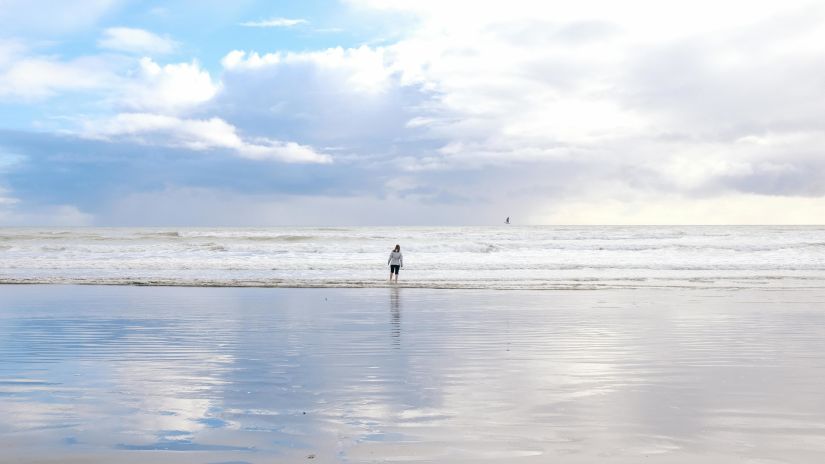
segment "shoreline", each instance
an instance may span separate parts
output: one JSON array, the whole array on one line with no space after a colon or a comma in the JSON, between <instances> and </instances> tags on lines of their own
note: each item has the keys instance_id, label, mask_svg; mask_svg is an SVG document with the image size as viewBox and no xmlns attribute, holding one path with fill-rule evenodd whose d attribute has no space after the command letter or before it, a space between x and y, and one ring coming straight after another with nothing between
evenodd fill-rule
<instances>
[{"instance_id":1,"label":"shoreline","mask_svg":"<svg viewBox=\"0 0 825 464\"><path fill-rule=\"evenodd\" d=\"M438 283L404 282L390 284L379 282L342 282L338 283L326 282L314 283L304 282L300 283L286 282L215 282L131 281L104 281L98 280L88 281L67 279L46 281L36 280L0 280L0 286L94 286L117 287L160 287L183 288L260 288L283 289L373 289L396 288L431 290L449 290L530 291L598 291L621 290L665 290L669 289L722 290L759 290L782 291L805 290L825 290L825 281L811 278L821 283L817 285L780 285L776 283L746 283L737 285L726 282L717 284L686 282L679 284L641 284L637 282L625 284L619 283L612 284L602 283L570 283L558 284L542 283L534 285L526 285L522 283L510 285L483 283L476 284L468 283ZM769 281L772 279L757 279L761 281Z\"/></svg>"},{"instance_id":2,"label":"shoreline","mask_svg":"<svg viewBox=\"0 0 825 464\"><path fill-rule=\"evenodd\" d=\"M434 227L413 230L375 227L276 229L213 228L207 231L183 228L179 230L126 228L50 231L36 228L15 233L0 228L0 284L91 284L157 286L311 288L381 288L387 286L386 243L401 243L408 262L400 275L399 286L406 288L581 290L620 288L759 288L825 288L825 228L724 228L641 227L630 229L623 227L452 228Z\"/></svg>"}]
</instances>

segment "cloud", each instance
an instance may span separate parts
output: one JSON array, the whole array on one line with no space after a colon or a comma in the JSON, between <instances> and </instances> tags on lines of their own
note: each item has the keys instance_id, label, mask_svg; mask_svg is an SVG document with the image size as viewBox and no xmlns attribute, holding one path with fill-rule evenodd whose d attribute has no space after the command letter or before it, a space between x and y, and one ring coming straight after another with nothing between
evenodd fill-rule
<instances>
[{"instance_id":1,"label":"cloud","mask_svg":"<svg viewBox=\"0 0 825 464\"><path fill-rule=\"evenodd\" d=\"M210 72L211 61L163 62L128 54L70 58L31 52L30 43L17 40L0 41L0 98L34 100L75 93L92 111L80 133L99 141L77 153L122 151L139 157L143 146L165 155L161 165L185 166L192 177L177 173L156 174L135 190L163 192L164 181L179 189L200 188L237 192L252 183L266 194L290 192L289 202L301 196L320 196L323 186L336 186L327 196L378 206L396 201L420 215L419 223L478 218L502 209L535 222L605 223L674 221L711 222L724 217L743 222L755 221L761 204L768 205L766 220L791 221L814 212L825 192L825 162L821 161L825 138L821 75L825 75L825 8L806 0L731 0L722 4L708 0L677 4L641 0L546 3L524 0L506 2L347 0L352 16L378 18L391 31L361 46L306 49L222 50L221 69ZM315 163L277 169L301 180L293 183L286 174L275 181L252 168L262 159ZM245 23L250 27L291 27L303 20L278 19ZM218 168L193 169L186 159L234 160ZM216 171L239 172L250 182L229 184ZM12 184L10 197L26 201L32 193ZM711 210L714 198L731 211L724 214ZM268 212L272 198L255 203ZM302 203L322 210L323 201ZM348 216L368 219L347 208Z\"/></svg>"},{"instance_id":2,"label":"cloud","mask_svg":"<svg viewBox=\"0 0 825 464\"><path fill-rule=\"evenodd\" d=\"M69 33L87 28L95 24L103 17L123 4L123 0L75 0L71 1L53 0L42 0L38 1L24 0L2 0L0 10L0 28L5 34L24 35L35 34L49 36Z\"/></svg>"},{"instance_id":3,"label":"cloud","mask_svg":"<svg viewBox=\"0 0 825 464\"><path fill-rule=\"evenodd\" d=\"M210 100L220 90L220 84L213 81L208 71L204 70L197 61L161 65L150 58L87 56L66 60L58 56L44 55L33 55L20 41L2 41L0 45L0 98L19 100L36 101L81 92L88 94L87 103L96 100L98 108L104 105L117 110L144 111L148 110L167 113L176 113Z\"/></svg>"},{"instance_id":4,"label":"cloud","mask_svg":"<svg viewBox=\"0 0 825 464\"><path fill-rule=\"evenodd\" d=\"M38 100L54 96L66 91L91 91L111 86L118 79L112 68L112 64L99 57L82 57L66 61L57 58L45 56L22 56L11 60L7 60L5 68L0 64L0 98L10 98L28 100Z\"/></svg>"},{"instance_id":5,"label":"cloud","mask_svg":"<svg viewBox=\"0 0 825 464\"><path fill-rule=\"evenodd\" d=\"M212 118L204 120L190 119L182 119L172 116L144 113L121 113L110 119L86 122L84 136L96 139L110 140L126 138L144 144L177 147L198 151L221 149L227 149L241 157L258 160L273 160L291 163L328 163L333 160L330 156L316 151L308 146L261 137L252 139L242 139L234 126L219 118Z\"/></svg>"},{"instance_id":6,"label":"cloud","mask_svg":"<svg viewBox=\"0 0 825 464\"><path fill-rule=\"evenodd\" d=\"M732 191L782 196L825 196L825 161L822 157L820 148L825 141L825 134L821 131L804 131L758 136L745 136L731 143L723 140L689 144L672 153L665 159L655 163L649 160L647 165L640 166L641 170L650 169L659 180L675 189L700 195L723 193Z\"/></svg>"},{"instance_id":7,"label":"cloud","mask_svg":"<svg viewBox=\"0 0 825 464\"><path fill-rule=\"evenodd\" d=\"M255 21L249 21L240 23L241 26L248 27L270 28L275 27L292 27L294 26L308 23L308 21L301 19L292 19L279 17L265 20Z\"/></svg>"},{"instance_id":8,"label":"cloud","mask_svg":"<svg viewBox=\"0 0 825 464\"><path fill-rule=\"evenodd\" d=\"M630 197L615 196L573 199L540 208L528 214L530 223L549 224L567 224L598 225L602 224L659 225L697 224L708 225L718 225L739 224L746 225L785 224L792 225L821 224L821 213L825 208L825 198L799 198L741 193L731 193L700 198L675 194L642 194L633 191Z\"/></svg>"},{"instance_id":9,"label":"cloud","mask_svg":"<svg viewBox=\"0 0 825 464\"><path fill-rule=\"evenodd\" d=\"M409 198L377 198L371 195L334 196L330 195L248 194L211 188L170 187L154 191L138 192L115 199L109 211L104 213L110 223L125 225L188 225L205 226L214 225L217 217L229 224L242 224L253 227L288 226L297 224L326 226L334 225L373 224L417 225L437 223L458 225L478 222L478 210L452 205L446 207Z\"/></svg>"},{"instance_id":10,"label":"cloud","mask_svg":"<svg viewBox=\"0 0 825 464\"><path fill-rule=\"evenodd\" d=\"M34 208L20 204L15 201L12 208L4 208L4 204L0 203L0 225L8 227L50 227L54 226L69 227L76 227L89 226L94 224L94 216L83 212L73 205L64 205L50 206L39 208Z\"/></svg>"},{"instance_id":11,"label":"cloud","mask_svg":"<svg viewBox=\"0 0 825 464\"><path fill-rule=\"evenodd\" d=\"M282 139L297 139L316 146L337 147L336 160L350 158L355 162L367 164L370 159L395 156L401 148L406 156L417 155L420 150L433 148L429 143L413 144L403 141L415 137L420 129L406 127L407 121L414 117L417 107L429 98L415 86L401 86L394 70L389 65L383 49L363 46L355 49L335 48L305 53L264 53L233 51L227 54L222 61L224 67L221 92L201 110L203 115L214 114L232 122L250 133Z\"/></svg>"},{"instance_id":12,"label":"cloud","mask_svg":"<svg viewBox=\"0 0 825 464\"><path fill-rule=\"evenodd\" d=\"M13 205L19 202L19 199L9 196L8 190L0 187L0 209L1 209L10 205Z\"/></svg>"},{"instance_id":13,"label":"cloud","mask_svg":"<svg viewBox=\"0 0 825 464\"><path fill-rule=\"evenodd\" d=\"M44 205L37 207L32 207L13 195L9 189L0 185L0 226L87 226L92 224L93 216L83 212L73 205L62 204L56 205Z\"/></svg>"},{"instance_id":14,"label":"cloud","mask_svg":"<svg viewBox=\"0 0 825 464\"><path fill-rule=\"evenodd\" d=\"M590 213L596 222L623 222L622 218L590 205L591 197L617 200L615 182L645 198L673 196L672 205L705 204L705 198L736 198L739 203L755 202L743 211L757 212L761 196L787 198L782 204L792 205L796 198L824 196L825 163L820 162L823 131L817 122L825 118L825 109L816 103L821 92L822 56L825 51L825 10L811 2L727 2L719 12L717 2L703 1L677 6L638 0L620 4L593 0L563 5L516 1L507 4L427 1L418 2L354 0L349 3L360 8L417 17L418 21L398 42L384 45L385 66L398 76L398 85L425 88L431 98L418 104L406 126L420 132L412 143L441 141L437 150L404 159L403 168L428 174L435 170L498 169L519 164L532 165L542 172L547 184L559 186L549 203L589 204L580 215L534 216L546 220L586 221ZM531 177L505 195L517 202L525 191L542 191L541 181ZM637 208L647 219L628 213L628 222L653 222L663 208ZM709 209L697 206L684 220L700 222ZM732 221L751 221L753 216L728 214ZM529 200L535 212L542 209L542 199ZM415 154L413 146L402 150ZM502 175L502 183L513 183Z\"/></svg>"},{"instance_id":15,"label":"cloud","mask_svg":"<svg viewBox=\"0 0 825 464\"><path fill-rule=\"evenodd\" d=\"M384 49L363 46L356 48L347 48L337 47L319 51L309 52L268 53L261 55L256 52L248 52L237 50L231 51L220 61L226 71L251 71L282 66L310 66L322 72L334 73L344 80L344 84L356 91L366 93L383 91L390 83L390 79L395 70L387 65Z\"/></svg>"},{"instance_id":16,"label":"cloud","mask_svg":"<svg viewBox=\"0 0 825 464\"><path fill-rule=\"evenodd\" d=\"M167 37L162 37L148 31L142 29L123 27L115 27L104 30L103 36L98 42L99 47L123 52L146 55L167 54L174 52L178 46L178 43Z\"/></svg>"},{"instance_id":17,"label":"cloud","mask_svg":"<svg viewBox=\"0 0 825 464\"><path fill-rule=\"evenodd\" d=\"M125 82L122 89L119 104L133 110L152 110L173 113L207 101L214 97L219 89L219 84L214 83L208 71L202 69L198 62L168 64L161 66L150 58L145 57L140 60L137 72L132 79Z\"/></svg>"},{"instance_id":18,"label":"cloud","mask_svg":"<svg viewBox=\"0 0 825 464\"><path fill-rule=\"evenodd\" d=\"M487 6L471 13L471 21L453 24L450 13L417 4L410 8L421 17L420 27L398 42L378 47L338 48L304 53L233 51L224 56L223 91L215 102L221 112L238 104L244 111L226 113L243 128L255 128L256 122L317 138L315 144L343 146L345 153L368 155L351 159L408 174L388 179L381 194L425 201L478 201L478 190L507 202L516 202L538 211L549 196L575 203L596 194L609 198L616 189L603 187L616 182L639 194L675 195L683 199L735 195L806 196L822 195L825 166L814 160L820 134L813 128L805 136L790 137L778 120L759 127L748 120L755 114L764 120L769 111L753 111L761 105L782 107L782 97L767 90L789 76L775 75L760 89L735 84L751 73L770 74L769 69L757 69L759 50L745 50L746 60L725 62L727 38L685 38L675 34L663 42L656 41L659 27L630 32L635 19L619 15L620 21L580 9L557 16L526 7L515 13ZM672 99L660 105L654 98L657 87L676 82L667 73L671 67L660 56L670 58L686 42L692 59L707 61L706 70L724 64L703 85L724 87L707 103L698 93L681 97L674 88L660 92ZM743 111L713 122L714 105L731 98L731 88L742 93L729 107ZM341 137L332 137L338 127L351 127L354 121L378 121L384 126L374 131L345 130ZM811 122L819 119L816 106L782 112ZM802 78L806 83L798 97L814 95L816 68L810 68ZM705 78L689 68L672 72L683 80ZM738 25L737 33L757 35L758 23ZM794 58L801 65L817 66L808 52ZM497 170L500 175L468 176L466 170ZM750 63L740 73L724 74L739 63ZM396 184L398 177L416 186L408 188ZM797 34L815 33L810 27L796 28ZM740 126L723 137L718 130ZM697 108L695 120L685 119L693 108ZM762 137L758 148L748 137ZM371 105L376 112L356 113ZM666 73L661 77L648 77L655 72ZM340 120L326 115L345 114ZM434 181L435 172L447 173ZM769 62L790 57L773 56Z\"/></svg>"},{"instance_id":19,"label":"cloud","mask_svg":"<svg viewBox=\"0 0 825 464\"><path fill-rule=\"evenodd\" d=\"M0 69L1 69L11 63L26 52L27 48L20 40L10 39L0 39Z\"/></svg>"},{"instance_id":20,"label":"cloud","mask_svg":"<svg viewBox=\"0 0 825 464\"><path fill-rule=\"evenodd\" d=\"M216 194L257 202L256 198L268 198L274 201L303 197L344 198L372 196L386 173L365 171L361 166L344 163L302 163L269 162L241 156L229 148L195 150L162 139L162 135L143 133L139 136L115 135L110 138L94 138L65 134L34 133L23 131L0 131L0 153L26 153L25 159L11 160L8 168L0 176L0 186L8 187L8 193L2 196L19 199L18 211L39 212L56 205L73 205L85 214L92 215L95 225L134 225L149 217L150 205L144 204L145 214L138 214L130 218L119 210L115 204L127 197L143 198L142 194L151 192L163 197L163 192L182 190L212 191ZM169 195L166 211L177 209L181 219L189 216L184 209L199 201L198 211L207 211L211 197L192 198L185 207ZM211 220L213 224L231 224L216 211ZM261 224L253 218L254 208L250 205L246 224ZM293 221L301 216L300 210L294 210Z\"/></svg>"}]
</instances>

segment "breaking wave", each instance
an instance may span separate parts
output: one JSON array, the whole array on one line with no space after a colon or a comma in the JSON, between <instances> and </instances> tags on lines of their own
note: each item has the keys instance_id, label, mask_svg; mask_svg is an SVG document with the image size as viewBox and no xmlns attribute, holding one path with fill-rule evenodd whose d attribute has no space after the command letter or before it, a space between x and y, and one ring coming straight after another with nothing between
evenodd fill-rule
<instances>
[{"instance_id":1,"label":"breaking wave","mask_svg":"<svg viewBox=\"0 0 825 464\"><path fill-rule=\"evenodd\" d=\"M602 288L608 286L739 286L816 285L825 279L825 227L650 227L510 227L413 227L409 228L343 227L252 229L248 228L222 228L148 229L144 228L0 229L0 283L81 283L149 285L270 286L310 287L321 286L384 286L387 253L394 244L401 243L405 259L401 285L434 288Z\"/></svg>"}]
</instances>

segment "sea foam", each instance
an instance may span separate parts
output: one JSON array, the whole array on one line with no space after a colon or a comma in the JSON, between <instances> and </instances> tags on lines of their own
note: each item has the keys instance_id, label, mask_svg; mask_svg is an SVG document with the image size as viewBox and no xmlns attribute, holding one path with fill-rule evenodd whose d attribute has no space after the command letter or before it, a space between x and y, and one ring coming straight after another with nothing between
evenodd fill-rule
<instances>
[{"instance_id":1,"label":"sea foam","mask_svg":"<svg viewBox=\"0 0 825 464\"><path fill-rule=\"evenodd\" d=\"M405 261L399 285L434 288L530 288L535 289L669 286L726 287L820 287L825 283L825 228L813 226L660 226L528 227L504 226L496 227L346 227L245 229L241 228L156 228L0 229L0 283L71 283L96 284L310 287L369 287L386 285L386 258L393 245L401 243Z\"/></svg>"}]
</instances>

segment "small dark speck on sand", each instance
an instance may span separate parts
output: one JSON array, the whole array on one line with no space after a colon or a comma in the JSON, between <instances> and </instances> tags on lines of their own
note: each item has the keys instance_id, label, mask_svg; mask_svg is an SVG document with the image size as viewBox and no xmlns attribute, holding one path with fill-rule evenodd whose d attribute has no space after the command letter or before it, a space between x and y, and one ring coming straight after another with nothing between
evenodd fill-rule
<instances>
[{"instance_id":1,"label":"small dark speck on sand","mask_svg":"<svg viewBox=\"0 0 825 464\"><path fill-rule=\"evenodd\" d=\"M307 459L314 459L315 457L315 455L313 454L311 454L307 456Z\"/></svg>"},{"instance_id":2,"label":"small dark speck on sand","mask_svg":"<svg viewBox=\"0 0 825 464\"><path fill-rule=\"evenodd\" d=\"M304 412L302 412L303 415L307 415L306 414L305 410Z\"/></svg>"}]
</instances>

